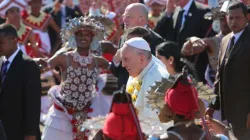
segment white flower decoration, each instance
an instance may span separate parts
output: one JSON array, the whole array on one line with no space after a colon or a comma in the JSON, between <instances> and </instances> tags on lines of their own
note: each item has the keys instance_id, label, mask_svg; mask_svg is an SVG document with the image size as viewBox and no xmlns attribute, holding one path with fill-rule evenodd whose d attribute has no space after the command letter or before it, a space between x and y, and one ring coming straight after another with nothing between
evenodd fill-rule
<instances>
[{"instance_id":1,"label":"white flower decoration","mask_svg":"<svg viewBox=\"0 0 250 140\"><path fill-rule=\"evenodd\" d=\"M79 87L79 92L83 93L86 89L86 85L82 84L80 84Z\"/></svg>"},{"instance_id":2,"label":"white flower decoration","mask_svg":"<svg viewBox=\"0 0 250 140\"><path fill-rule=\"evenodd\" d=\"M90 96L90 92L85 92L85 96L88 98Z\"/></svg>"},{"instance_id":3,"label":"white flower decoration","mask_svg":"<svg viewBox=\"0 0 250 140\"><path fill-rule=\"evenodd\" d=\"M93 90L93 85L89 85L91 86L88 86L88 90L91 91Z\"/></svg>"},{"instance_id":4,"label":"white flower decoration","mask_svg":"<svg viewBox=\"0 0 250 140\"><path fill-rule=\"evenodd\" d=\"M67 72L69 72L73 70L73 68L74 67L70 66L67 68Z\"/></svg>"},{"instance_id":5,"label":"white flower decoration","mask_svg":"<svg viewBox=\"0 0 250 140\"><path fill-rule=\"evenodd\" d=\"M73 81L72 78L68 77L67 78L65 82L65 83L68 82L66 83L71 83Z\"/></svg>"},{"instance_id":6,"label":"white flower decoration","mask_svg":"<svg viewBox=\"0 0 250 140\"><path fill-rule=\"evenodd\" d=\"M91 76L93 72L91 71L87 71L87 76L91 77L89 76Z\"/></svg>"},{"instance_id":7,"label":"white flower decoration","mask_svg":"<svg viewBox=\"0 0 250 140\"><path fill-rule=\"evenodd\" d=\"M81 77L81 81L84 82L86 81L86 75L82 75Z\"/></svg>"},{"instance_id":8,"label":"white flower decoration","mask_svg":"<svg viewBox=\"0 0 250 140\"><path fill-rule=\"evenodd\" d=\"M75 92L71 95L75 98L79 98L77 97L79 96L77 92Z\"/></svg>"},{"instance_id":9,"label":"white flower decoration","mask_svg":"<svg viewBox=\"0 0 250 140\"><path fill-rule=\"evenodd\" d=\"M80 82L80 80L77 76L75 79L74 77L74 82L75 84L79 84Z\"/></svg>"},{"instance_id":10,"label":"white flower decoration","mask_svg":"<svg viewBox=\"0 0 250 140\"><path fill-rule=\"evenodd\" d=\"M73 96L70 95L63 97L67 100L65 101L69 101L67 102L71 101L72 97Z\"/></svg>"},{"instance_id":11,"label":"white flower decoration","mask_svg":"<svg viewBox=\"0 0 250 140\"><path fill-rule=\"evenodd\" d=\"M86 74L87 71L86 68L82 68L82 73L85 74Z\"/></svg>"},{"instance_id":12,"label":"white flower decoration","mask_svg":"<svg viewBox=\"0 0 250 140\"><path fill-rule=\"evenodd\" d=\"M92 79L88 78L87 80L87 84L90 85L92 83Z\"/></svg>"},{"instance_id":13,"label":"white flower decoration","mask_svg":"<svg viewBox=\"0 0 250 140\"><path fill-rule=\"evenodd\" d=\"M70 88L72 91L76 91L77 87L76 85L72 84L71 84Z\"/></svg>"},{"instance_id":14,"label":"white flower decoration","mask_svg":"<svg viewBox=\"0 0 250 140\"><path fill-rule=\"evenodd\" d=\"M74 106L78 105L77 104L77 100L72 100L73 107Z\"/></svg>"},{"instance_id":15,"label":"white flower decoration","mask_svg":"<svg viewBox=\"0 0 250 140\"><path fill-rule=\"evenodd\" d=\"M66 96L72 93L70 90L66 90L64 91L65 95Z\"/></svg>"},{"instance_id":16,"label":"white flower decoration","mask_svg":"<svg viewBox=\"0 0 250 140\"><path fill-rule=\"evenodd\" d=\"M82 95L79 96L79 101L84 101L85 99L86 98Z\"/></svg>"},{"instance_id":17,"label":"white flower decoration","mask_svg":"<svg viewBox=\"0 0 250 140\"><path fill-rule=\"evenodd\" d=\"M94 78L98 77L97 76L96 72L95 74L94 72L92 76L94 77L92 78Z\"/></svg>"},{"instance_id":18,"label":"white flower decoration","mask_svg":"<svg viewBox=\"0 0 250 140\"><path fill-rule=\"evenodd\" d=\"M74 72L70 72L70 77L72 78L76 77L75 73Z\"/></svg>"},{"instance_id":19,"label":"white flower decoration","mask_svg":"<svg viewBox=\"0 0 250 140\"><path fill-rule=\"evenodd\" d=\"M79 67L75 72L77 76L80 76L81 74L81 69Z\"/></svg>"}]
</instances>

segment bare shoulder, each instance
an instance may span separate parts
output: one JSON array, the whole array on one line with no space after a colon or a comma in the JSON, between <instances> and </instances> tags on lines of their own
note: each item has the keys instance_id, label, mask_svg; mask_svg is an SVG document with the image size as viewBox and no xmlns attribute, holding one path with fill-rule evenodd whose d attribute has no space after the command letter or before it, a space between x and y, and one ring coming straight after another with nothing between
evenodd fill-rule
<instances>
[{"instance_id":1,"label":"bare shoulder","mask_svg":"<svg viewBox=\"0 0 250 140\"><path fill-rule=\"evenodd\" d=\"M65 68L67 67L67 60L68 62L67 58L68 60L67 56L68 57L70 52L64 52L62 53L57 53L49 59L49 63L52 68L58 67Z\"/></svg>"}]
</instances>

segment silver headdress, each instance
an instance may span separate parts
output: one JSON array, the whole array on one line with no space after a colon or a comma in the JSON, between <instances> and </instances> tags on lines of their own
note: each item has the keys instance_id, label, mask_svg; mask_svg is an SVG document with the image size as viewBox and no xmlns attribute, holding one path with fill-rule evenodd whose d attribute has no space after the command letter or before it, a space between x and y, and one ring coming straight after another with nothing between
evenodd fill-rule
<instances>
[{"instance_id":1,"label":"silver headdress","mask_svg":"<svg viewBox=\"0 0 250 140\"><path fill-rule=\"evenodd\" d=\"M170 76L168 79L162 78L162 81L160 82L155 82L150 88L146 97L148 99L147 103L150 109L155 110L155 109L159 111L164 107L165 103L164 99L166 91L171 88L172 88L174 84L175 84L177 80L180 76L180 74L175 76Z\"/></svg>"},{"instance_id":2,"label":"silver headdress","mask_svg":"<svg viewBox=\"0 0 250 140\"><path fill-rule=\"evenodd\" d=\"M209 102L211 102L217 95L213 93L213 90L208 85L204 84L201 82L197 82L192 76L188 76L186 71L184 69L184 72L180 74L174 75L176 76L171 76L167 79L163 79L161 82L157 82L153 85L152 85L150 90L148 92L150 93L145 97L148 99L147 104L148 107L153 110L155 109L159 111L163 109L165 104L164 98L165 96L166 91L171 88L179 81L185 84L190 84L195 87L198 93L198 97ZM190 78L190 80L187 79Z\"/></svg>"},{"instance_id":3,"label":"silver headdress","mask_svg":"<svg viewBox=\"0 0 250 140\"><path fill-rule=\"evenodd\" d=\"M75 33L82 27L88 27L94 34L94 36L91 45L91 50L95 50L100 46L99 41L103 40L105 38L104 31L104 27L102 23L95 19L95 17L83 16L82 17L71 19L67 22L65 27L62 29L60 34L64 45L65 44L67 43L67 47L74 48L78 47L77 46L75 38Z\"/></svg>"}]
</instances>

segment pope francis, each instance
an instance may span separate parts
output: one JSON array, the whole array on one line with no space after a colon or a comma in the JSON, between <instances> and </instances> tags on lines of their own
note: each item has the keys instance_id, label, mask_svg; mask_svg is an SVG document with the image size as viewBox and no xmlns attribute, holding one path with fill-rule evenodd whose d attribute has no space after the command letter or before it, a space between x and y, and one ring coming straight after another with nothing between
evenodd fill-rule
<instances>
[{"instance_id":1,"label":"pope francis","mask_svg":"<svg viewBox=\"0 0 250 140\"><path fill-rule=\"evenodd\" d=\"M158 59L151 54L151 50L149 44L143 39L139 37L135 37L126 41L121 49L122 66L126 68L130 76L129 77L126 88L127 92L131 94L134 104L135 108L139 111L138 114L140 118L149 118L159 120L158 116L156 111L152 111L149 107L146 106L147 98L145 97L148 92L147 92L150 88L156 81L161 81L163 77L164 78L168 78L169 75L164 66Z\"/></svg>"}]
</instances>

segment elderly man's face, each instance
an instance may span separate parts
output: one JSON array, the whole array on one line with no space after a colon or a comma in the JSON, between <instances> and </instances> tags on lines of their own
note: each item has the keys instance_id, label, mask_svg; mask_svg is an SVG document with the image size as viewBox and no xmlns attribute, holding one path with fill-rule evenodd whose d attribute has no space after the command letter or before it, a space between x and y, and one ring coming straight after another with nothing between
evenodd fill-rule
<instances>
[{"instance_id":1,"label":"elderly man's face","mask_svg":"<svg viewBox=\"0 0 250 140\"><path fill-rule=\"evenodd\" d=\"M133 51L132 47L131 49L127 44L124 44L121 51L122 65L122 66L126 68L130 76L135 77L137 77L140 73L141 72L140 65L140 56L135 52L137 51Z\"/></svg>"},{"instance_id":2,"label":"elderly man's face","mask_svg":"<svg viewBox=\"0 0 250 140\"><path fill-rule=\"evenodd\" d=\"M247 23L247 19L245 15L243 14L243 10L240 8L236 9L230 10L229 11L227 18L227 21L230 29L235 33L237 33L241 31L245 28Z\"/></svg>"},{"instance_id":3,"label":"elderly man's face","mask_svg":"<svg viewBox=\"0 0 250 140\"><path fill-rule=\"evenodd\" d=\"M142 16L141 16L139 11L138 13L138 9L131 7L127 7L125 10L124 14L121 16L123 16L123 20L125 29L128 29L136 26L140 26L139 23L139 21Z\"/></svg>"}]
</instances>

